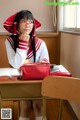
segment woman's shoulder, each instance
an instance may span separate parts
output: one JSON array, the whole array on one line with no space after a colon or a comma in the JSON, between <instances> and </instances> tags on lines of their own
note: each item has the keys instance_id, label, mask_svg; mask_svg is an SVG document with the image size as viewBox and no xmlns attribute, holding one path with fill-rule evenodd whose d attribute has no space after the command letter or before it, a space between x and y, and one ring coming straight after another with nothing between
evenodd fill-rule
<instances>
[{"instance_id":1,"label":"woman's shoulder","mask_svg":"<svg viewBox=\"0 0 80 120\"><path fill-rule=\"evenodd\" d=\"M36 39L36 44L40 44L38 43L43 44L46 43L41 39L37 37L36 37L35 41Z\"/></svg>"},{"instance_id":2,"label":"woman's shoulder","mask_svg":"<svg viewBox=\"0 0 80 120\"><path fill-rule=\"evenodd\" d=\"M13 37L11 36L10 36L5 40L10 42L11 41L13 41Z\"/></svg>"},{"instance_id":3,"label":"woman's shoulder","mask_svg":"<svg viewBox=\"0 0 80 120\"><path fill-rule=\"evenodd\" d=\"M45 48L46 44L45 43L42 39L38 38L36 38L36 51L39 49Z\"/></svg>"},{"instance_id":4,"label":"woman's shoulder","mask_svg":"<svg viewBox=\"0 0 80 120\"><path fill-rule=\"evenodd\" d=\"M5 42L8 46L9 44L13 47L14 46L14 42L12 37L10 35L6 40Z\"/></svg>"}]
</instances>

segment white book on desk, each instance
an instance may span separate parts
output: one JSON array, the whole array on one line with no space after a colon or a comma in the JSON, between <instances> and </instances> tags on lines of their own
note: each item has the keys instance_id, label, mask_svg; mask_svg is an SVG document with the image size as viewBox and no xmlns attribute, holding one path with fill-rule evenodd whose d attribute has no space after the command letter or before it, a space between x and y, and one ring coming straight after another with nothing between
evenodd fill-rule
<instances>
[{"instance_id":1,"label":"white book on desk","mask_svg":"<svg viewBox=\"0 0 80 120\"><path fill-rule=\"evenodd\" d=\"M53 65L53 67L51 67L50 75L55 76L53 75L60 76L72 76L72 75L64 66L60 65Z\"/></svg>"},{"instance_id":2,"label":"white book on desk","mask_svg":"<svg viewBox=\"0 0 80 120\"><path fill-rule=\"evenodd\" d=\"M18 70L19 69L11 68L0 68L0 76L19 76L20 74Z\"/></svg>"},{"instance_id":3,"label":"white book on desk","mask_svg":"<svg viewBox=\"0 0 80 120\"><path fill-rule=\"evenodd\" d=\"M57 71L64 72L69 72L66 68L61 65L53 65L52 69L51 67L51 72L59 72Z\"/></svg>"}]
</instances>

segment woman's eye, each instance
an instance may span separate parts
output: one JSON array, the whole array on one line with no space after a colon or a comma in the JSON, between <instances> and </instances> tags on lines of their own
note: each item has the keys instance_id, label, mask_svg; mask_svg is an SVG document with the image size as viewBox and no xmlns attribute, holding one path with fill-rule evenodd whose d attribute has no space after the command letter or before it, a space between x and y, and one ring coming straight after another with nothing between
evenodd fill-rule
<instances>
[{"instance_id":1,"label":"woman's eye","mask_svg":"<svg viewBox=\"0 0 80 120\"><path fill-rule=\"evenodd\" d=\"M23 22L26 22L26 20L23 20Z\"/></svg>"},{"instance_id":2,"label":"woman's eye","mask_svg":"<svg viewBox=\"0 0 80 120\"><path fill-rule=\"evenodd\" d=\"M24 20L19 21L22 23L27 23L32 24L34 22L32 20L28 21L23 19Z\"/></svg>"},{"instance_id":3,"label":"woman's eye","mask_svg":"<svg viewBox=\"0 0 80 120\"><path fill-rule=\"evenodd\" d=\"M31 21L30 19L29 23L33 23L32 19Z\"/></svg>"},{"instance_id":4,"label":"woman's eye","mask_svg":"<svg viewBox=\"0 0 80 120\"><path fill-rule=\"evenodd\" d=\"M27 21L25 20L21 20L21 23L25 23Z\"/></svg>"}]
</instances>

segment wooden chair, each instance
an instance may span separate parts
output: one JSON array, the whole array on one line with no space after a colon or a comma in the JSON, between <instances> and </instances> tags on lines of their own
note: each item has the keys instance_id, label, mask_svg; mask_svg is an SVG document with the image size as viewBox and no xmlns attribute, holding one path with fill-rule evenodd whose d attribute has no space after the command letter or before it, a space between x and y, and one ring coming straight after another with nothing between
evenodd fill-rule
<instances>
[{"instance_id":1,"label":"wooden chair","mask_svg":"<svg viewBox=\"0 0 80 120\"><path fill-rule=\"evenodd\" d=\"M60 99L61 103L63 99L64 100L67 100L72 101L76 103L80 103L80 78L69 77L61 76L49 76L45 78L42 82L41 95L42 93L43 99L42 97L43 103L43 120L46 120L46 99L47 97L51 98L55 98ZM60 112L59 116L59 120L61 120L62 112L61 113L62 109L61 105L60 103L60 107L59 114Z\"/></svg>"}]
</instances>

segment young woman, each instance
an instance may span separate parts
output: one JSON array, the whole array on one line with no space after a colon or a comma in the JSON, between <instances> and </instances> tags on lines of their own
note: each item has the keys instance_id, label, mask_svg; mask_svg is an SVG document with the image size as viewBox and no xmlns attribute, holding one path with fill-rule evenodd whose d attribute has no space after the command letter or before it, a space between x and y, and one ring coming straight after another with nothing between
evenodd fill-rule
<instances>
[{"instance_id":1,"label":"young woman","mask_svg":"<svg viewBox=\"0 0 80 120\"><path fill-rule=\"evenodd\" d=\"M35 19L34 19L33 15L30 11L26 10L23 10L13 15L7 19L4 23L4 28L9 32L13 34L6 40L6 46L7 54L9 62L10 65L15 68L19 68L20 67L28 60L28 62L44 62L49 63L49 58L48 51L46 45L44 41L36 37L35 36L35 29L41 26L41 24ZM41 103L41 101L39 100L33 100L32 102L30 101L21 101L21 107L19 120L30 120L30 118L31 108L33 107L35 115L35 120L42 120Z\"/></svg>"}]
</instances>

